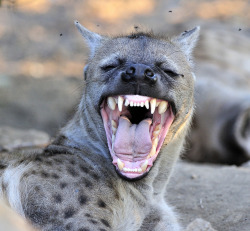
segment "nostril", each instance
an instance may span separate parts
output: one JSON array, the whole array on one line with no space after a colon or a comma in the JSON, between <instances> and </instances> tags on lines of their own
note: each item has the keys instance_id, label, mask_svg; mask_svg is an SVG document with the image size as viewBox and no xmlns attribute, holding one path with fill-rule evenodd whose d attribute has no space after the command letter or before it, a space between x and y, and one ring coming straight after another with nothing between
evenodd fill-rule
<instances>
[{"instance_id":1,"label":"nostril","mask_svg":"<svg viewBox=\"0 0 250 231\"><path fill-rule=\"evenodd\" d=\"M124 71L121 75L121 79L126 82L127 82L131 80L131 76L127 74L126 73L128 72L124 73Z\"/></svg>"},{"instance_id":2,"label":"nostril","mask_svg":"<svg viewBox=\"0 0 250 231\"><path fill-rule=\"evenodd\" d=\"M135 74L135 68L133 67L131 67L127 69L126 72L127 75L131 75Z\"/></svg>"},{"instance_id":3,"label":"nostril","mask_svg":"<svg viewBox=\"0 0 250 231\"><path fill-rule=\"evenodd\" d=\"M146 69L144 73L145 77L152 78L154 75L153 71L149 69Z\"/></svg>"}]
</instances>

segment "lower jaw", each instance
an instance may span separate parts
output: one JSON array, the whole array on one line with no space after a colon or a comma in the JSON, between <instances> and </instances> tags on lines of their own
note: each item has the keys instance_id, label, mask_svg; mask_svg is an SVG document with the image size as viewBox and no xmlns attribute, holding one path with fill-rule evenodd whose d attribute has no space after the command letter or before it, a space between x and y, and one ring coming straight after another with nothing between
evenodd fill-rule
<instances>
[{"instance_id":1,"label":"lower jaw","mask_svg":"<svg viewBox=\"0 0 250 231\"><path fill-rule=\"evenodd\" d=\"M166 136L168 132L169 128L173 121L173 116L171 116L169 120L165 123L167 124L165 128L162 128L160 137L153 137L152 139L152 143L155 138L159 139L158 143L153 153L144 154L145 158L140 158L140 160L130 160L132 161L127 160L120 154L115 153L113 147L112 143L108 141L110 152L111 155L113 160L112 162L115 167L116 170L119 175L127 180L138 180L146 176L148 172L152 169L154 163L157 158L162 147Z\"/></svg>"}]
</instances>

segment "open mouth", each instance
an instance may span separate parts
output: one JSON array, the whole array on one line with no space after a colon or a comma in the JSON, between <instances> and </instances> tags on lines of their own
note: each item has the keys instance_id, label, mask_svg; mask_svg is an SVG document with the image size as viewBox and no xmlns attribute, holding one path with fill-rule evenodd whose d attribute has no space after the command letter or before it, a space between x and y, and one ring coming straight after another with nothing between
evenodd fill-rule
<instances>
[{"instance_id":1,"label":"open mouth","mask_svg":"<svg viewBox=\"0 0 250 231\"><path fill-rule=\"evenodd\" d=\"M174 119L174 116L169 102L154 98L137 95L124 95L120 96L107 97L101 104L101 113L103 120L110 152L113 159L113 163L119 173L126 178L131 179L140 178L150 170L159 153L169 129Z\"/></svg>"}]
</instances>

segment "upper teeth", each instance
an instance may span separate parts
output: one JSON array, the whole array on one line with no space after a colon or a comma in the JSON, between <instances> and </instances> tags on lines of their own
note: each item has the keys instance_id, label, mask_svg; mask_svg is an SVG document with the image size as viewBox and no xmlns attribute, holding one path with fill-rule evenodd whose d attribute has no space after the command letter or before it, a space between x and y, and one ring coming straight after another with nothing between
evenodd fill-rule
<instances>
[{"instance_id":1,"label":"upper teeth","mask_svg":"<svg viewBox=\"0 0 250 231\"><path fill-rule=\"evenodd\" d=\"M115 109L116 105L115 99L112 97L108 97L107 102L110 109L113 110Z\"/></svg>"},{"instance_id":2,"label":"upper teeth","mask_svg":"<svg viewBox=\"0 0 250 231\"><path fill-rule=\"evenodd\" d=\"M124 99L124 98L120 96L118 96L118 108L121 113L123 105Z\"/></svg>"},{"instance_id":3,"label":"upper teeth","mask_svg":"<svg viewBox=\"0 0 250 231\"><path fill-rule=\"evenodd\" d=\"M156 99L152 99L151 101L150 99L151 110L151 114L153 114L155 110L156 106Z\"/></svg>"},{"instance_id":4,"label":"upper teeth","mask_svg":"<svg viewBox=\"0 0 250 231\"><path fill-rule=\"evenodd\" d=\"M154 114L156 107L158 107L158 113L161 114L165 113L168 107L168 102L164 101L157 102L156 98L151 99L150 101L148 100L147 100L143 102L136 102L130 101L127 99L124 100L124 97L120 96L117 97L119 98L109 97L108 96L107 103L108 105L111 110L115 110L116 106L117 103L118 105L118 109L121 113L123 107L123 103L127 108L127 106L134 107L143 107L145 106L148 110L149 108L149 104L150 102L151 114Z\"/></svg>"}]
</instances>

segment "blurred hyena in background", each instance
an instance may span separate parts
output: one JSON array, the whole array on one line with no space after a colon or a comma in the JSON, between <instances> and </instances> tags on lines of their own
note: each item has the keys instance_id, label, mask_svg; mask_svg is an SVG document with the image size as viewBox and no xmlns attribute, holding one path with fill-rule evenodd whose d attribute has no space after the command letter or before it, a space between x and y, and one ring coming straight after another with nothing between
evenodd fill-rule
<instances>
[{"instance_id":1,"label":"blurred hyena in background","mask_svg":"<svg viewBox=\"0 0 250 231\"><path fill-rule=\"evenodd\" d=\"M193 161L204 162L208 162L240 165L250 159L250 80L249 76L250 72L250 49L249 38L235 33L229 33L229 30L222 31L218 29L213 29L213 33L207 31L204 32L200 41L200 49L197 56L201 58L197 68L196 95L196 111L193 123L193 127L190 138L190 145L187 149L187 158Z\"/></svg>"}]
</instances>

